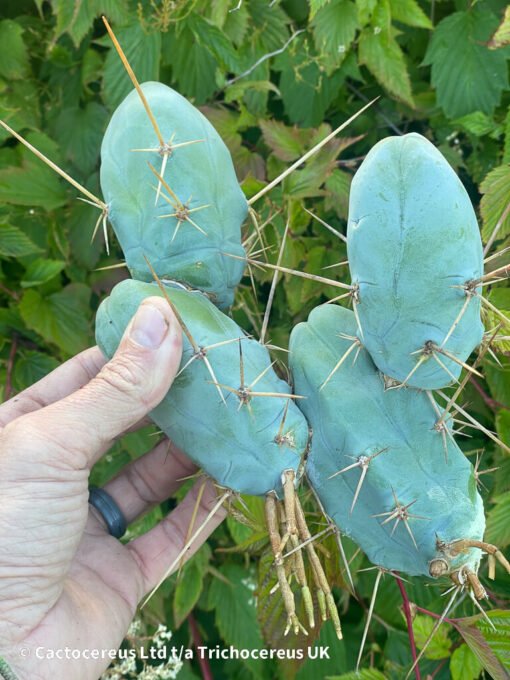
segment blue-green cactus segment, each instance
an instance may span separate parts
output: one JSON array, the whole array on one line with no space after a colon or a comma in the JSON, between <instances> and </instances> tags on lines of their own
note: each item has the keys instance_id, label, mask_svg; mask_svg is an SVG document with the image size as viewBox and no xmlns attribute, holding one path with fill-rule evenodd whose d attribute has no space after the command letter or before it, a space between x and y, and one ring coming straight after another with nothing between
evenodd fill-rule
<instances>
[{"instance_id":1,"label":"blue-green cactus segment","mask_svg":"<svg viewBox=\"0 0 510 680\"><path fill-rule=\"evenodd\" d=\"M306 419L290 398L249 396L256 392L290 394L290 386L273 371L267 349L256 341L247 337L236 323L217 309L203 294L166 286L168 294L202 353L193 360L194 350L185 336L181 367L182 371L159 406L150 413L151 417L170 439L222 486L245 494L262 495L274 489L280 496L282 472L292 468L299 478L301 462L308 446L309 433ZM126 280L117 285L99 308L96 319L96 337L98 345L107 357L112 356L128 323L142 300L152 295L163 295L156 284ZM240 342L242 347L246 403L241 404L239 397L226 389L215 386L213 381L236 390L240 387ZM215 377L208 370L202 355L209 360ZM223 391L225 403L220 399L219 388Z\"/></svg>"},{"instance_id":2,"label":"blue-green cactus segment","mask_svg":"<svg viewBox=\"0 0 510 680\"><path fill-rule=\"evenodd\" d=\"M482 244L475 214L469 197L461 182L442 154L420 134L413 133L402 136L386 138L373 147L357 171L351 186L347 239L348 255L353 283L357 288L354 299L359 298L357 309L361 328L356 331L382 373L409 385L426 389L443 388L460 374L461 366L449 357L448 352L463 362L481 341L483 332L480 312L479 286L468 292L463 288L483 275Z\"/></svg>"},{"instance_id":3,"label":"blue-green cactus segment","mask_svg":"<svg viewBox=\"0 0 510 680\"><path fill-rule=\"evenodd\" d=\"M214 128L202 114L183 97L166 85L150 81L141 86L167 147L168 153L160 149L158 138L136 90L132 91L114 112L104 137L101 150L101 186L109 211L109 217L124 253L127 265L134 279L152 281L152 276L143 255L149 259L159 277L178 281L208 293L220 308L232 305L234 289L243 274L244 261L227 256L246 257L241 242L241 226L247 214L247 202L237 180L229 151ZM162 188L156 205L158 180L149 167L149 161L159 174L166 159L164 176L175 197Z\"/></svg>"},{"instance_id":4,"label":"blue-green cactus segment","mask_svg":"<svg viewBox=\"0 0 510 680\"><path fill-rule=\"evenodd\" d=\"M413 575L429 575L430 560L445 558L435 545L438 539L446 543L463 538L482 540L485 524L482 500L477 490L473 467L455 443L446 435L448 457L446 461L442 434L434 428L438 417L426 393L414 389L386 390L382 376L365 349L351 352L325 385L327 378L352 344L357 325L353 312L337 306L323 305L312 312L308 321L295 327L290 340L290 361L296 392L307 397L298 403L308 420L313 432L306 472L327 513L344 533L352 538L375 565ZM480 556L479 549L471 549L452 560L446 558L452 571L466 564L476 572ZM353 501L363 470L361 456L368 457L366 475L353 508ZM407 524L393 514L399 502L409 513ZM350 470L332 476L350 465Z\"/></svg>"}]
</instances>

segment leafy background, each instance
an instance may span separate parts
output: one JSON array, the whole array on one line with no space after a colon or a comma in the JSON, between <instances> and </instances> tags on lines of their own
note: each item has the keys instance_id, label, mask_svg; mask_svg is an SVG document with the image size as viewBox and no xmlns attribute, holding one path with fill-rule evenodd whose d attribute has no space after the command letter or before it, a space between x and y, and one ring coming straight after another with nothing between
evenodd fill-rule
<instances>
[{"instance_id":1,"label":"leafy background","mask_svg":"<svg viewBox=\"0 0 510 680\"><path fill-rule=\"evenodd\" d=\"M439 0L246 0L233 12L238 0L81 0L3 0L0 12L0 116L97 195L100 141L112 111L132 87L98 17L107 14L140 81L159 78L192 100L214 124L229 147L245 193L250 196L373 97L379 101L256 206L274 260L287 217L291 226L282 265L345 280L345 266L322 270L345 259L345 245L305 211L305 207L341 231L345 229L350 178L371 146L386 135L417 131L434 141L461 177L478 212L485 241L504 215L494 249L506 248L510 230L510 134L508 63L510 55L510 12L500 0ZM95 208L76 200L77 193L2 130L0 138L0 374L4 398L12 396L56 367L59 363L93 343L94 312L99 302L125 273L101 268L119 262L123 256L115 243L108 258L101 237L90 243L97 216ZM150 635L161 621L174 632L173 643L189 646L201 639L209 646L307 648L320 631L306 639L282 638L282 608L269 592L274 582L260 499L246 499L252 514L235 512L177 577L165 584L142 614L141 634ZM322 548L343 620L344 642L337 642L328 623L321 628L319 642L330 646L331 660L211 661L208 669L187 661L178 675L183 680L211 675L216 678L403 678L411 660L400 591L389 575L382 582L359 677L352 674L375 577L362 555L345 540L359 598L349 596L335 542L328 538ZM509 678L510 667L508 602L510 586L499 569L497 581L487 584L497 632L492 631L466 600L456 607L454 624L443 624L421 663L422 675L440 679ZM463 395L471 413L510 445L510 343L496 343L501 366L490 356L482 361L485 379L469 383ZM488 521L487 538L504 548L510 544L510 463L503 451L474 431L460 442L469 457L484 448L482 468L499 466L499 473L483 476ZM271 342L285 346L290 329L317 304L333 297L338 289L284 275L277 288L270 324ZM416 579L406 585L415 615L414 630L419 649L432 629L433 616L445 606L438 587ZM233 315L247 329L258 333L272 274L254 269L255 298L248 277L240 288ZM153 427L123 438L93 471L94 482L100 484L155 443ZM155 510L129 529L132 536L149 528L179 501L176 497ZM510 310L510 290L500 283L488 296L501 310ZM307 501L310 521L316 521L313 503ZM507 263L504 255L493 264Z\"/></svg>"}]
</instances>

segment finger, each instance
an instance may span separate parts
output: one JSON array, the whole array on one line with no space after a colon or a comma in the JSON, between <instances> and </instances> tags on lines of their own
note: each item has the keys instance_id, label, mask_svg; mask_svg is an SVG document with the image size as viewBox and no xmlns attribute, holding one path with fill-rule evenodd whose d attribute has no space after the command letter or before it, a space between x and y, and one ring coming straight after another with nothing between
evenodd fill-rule
<instances>
[{"instance_id":1,"label":"finger","mask_svg":"<svg viewBox=\"0 0 510 680\"><path fill-rule=\"evenodd\" d=\"M153 506L165 500L177 491L185 478L193 474L197 468L178 448L166 439L149 452L126 466L118 475L104 486L104 490L112 496L129 524Z\"/></svg>"},{"instance_id":2,"label":"finger","mask_svg":"<svg viewBox=\"0 0 510 680\"><path fill-rule=\"evenodd\" d=\"M204 488L204 482L198 481L177 508L150 531L130 542L127 546L137 563L143 578L144 596L152 591L164 576L171 565L175 563L173 571L175 571L181 563L179 556L189 539L189 531L192 519L195 518L191 530L191 535L201 527L200 533L185 552L182 561L185 561L191 557L226 516L226 511L224 507L219 507L211 518L207 518L218 501L218 497L215 486L211 480L207 480Z\"/></svg>"},{"instance_id":3,"label":"finger","mask_svg":"<svg viewBox=\"0 0 510 680\"><path fill-rule=\"evenodd\" d=\"M20 416L35 411L63 398L87 384L100 370L107 361L97 346L86 350L70 359L36 383L0 406L0 428Z\"/></svg>"},{"instance_id":4,"label":"finger","mask_svg":"<svg viewBox=\"0 0 510 680\"><path fill-rule=\"evenodd\" d=\"M170 387L179 366L182 352L182 332L170 307L162 298L154 297L144 300L128 325L114 356L87 385L63 399L35 412L17 418L4 428L3 435L8 437L10 432L14 442L18 437L16 431L23 436L23 442L27 456L37 455L37 460L79 469L90 467L116 437L140 420L160 402Z\"/></svg>"}]
</instances>

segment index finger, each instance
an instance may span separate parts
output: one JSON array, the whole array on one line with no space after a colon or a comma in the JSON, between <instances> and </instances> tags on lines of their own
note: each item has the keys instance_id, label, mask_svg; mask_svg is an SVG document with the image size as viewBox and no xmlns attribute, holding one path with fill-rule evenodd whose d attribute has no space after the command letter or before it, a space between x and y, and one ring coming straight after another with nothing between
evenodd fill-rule
<instances>
[{"instance_id":1,"label":"index finger","mask_svg":"<svg viewBox=\"0 0 510 680\"><path fill-rule=\"evenodd\" d=\"M107 361L97 346L84 350L84 351L70 359L43 378L17 395L0 405L0 428L22 415L33 412L61 400L82 387L95 377Z\"/></svg>"}]
</instances>

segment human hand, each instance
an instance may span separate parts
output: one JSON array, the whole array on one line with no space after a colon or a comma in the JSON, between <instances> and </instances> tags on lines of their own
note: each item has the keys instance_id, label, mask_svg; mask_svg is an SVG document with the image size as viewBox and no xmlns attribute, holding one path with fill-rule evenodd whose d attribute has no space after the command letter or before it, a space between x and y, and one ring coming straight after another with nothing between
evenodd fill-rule
<instances>
[{"instance_id":1,"label":"human hand","mask_svg":"<svg viewBox=\"0 0 510 680\"><path fill-rule=\"evenodd\" d=\"M165 301L157 297L145 300L131 322L113 359L108 364L97 347L85 351L0 407L0 653L22 680L44 680L51 679L97 680L112 659L41 659L37 649L116 649L120 645L141 599L159 582L186 542L186 534L199 493L196 485L176 509L149 532L124 545L109 534L101 517L88 503L88 482L91 467L110 447L117 436L136 425L161 401L175 377L181 359L182 343L180 327ZM104 487L120 507L128 523L175 492L183 478L193 473L196 467L176 448L163 441L147 454L127 466ZM200 498L196 527L207 517L217 498L213 486L208 484ZM189 558L224 517L223 509L215 513L185 555Z\"/></svg>"}]
</instances>

